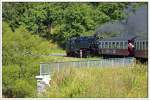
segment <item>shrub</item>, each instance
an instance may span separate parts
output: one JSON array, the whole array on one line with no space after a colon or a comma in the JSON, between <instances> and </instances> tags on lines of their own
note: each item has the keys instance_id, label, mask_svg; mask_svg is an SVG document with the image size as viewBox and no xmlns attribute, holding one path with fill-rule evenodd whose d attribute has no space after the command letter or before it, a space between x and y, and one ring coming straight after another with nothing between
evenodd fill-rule
<instances>
[{"instance_id":1,"label":"shrub","mask_svg":"<svg viewBox=\"0 0 150 100\"><path fill-rule=\"evenodd\" d=\"M33 87L25 80L19 80L19 79L15 81L15 85L12 90L13 94L13 96L18 98L31 97L35 97L35 91Z\"/></svg>"}]
</instances>

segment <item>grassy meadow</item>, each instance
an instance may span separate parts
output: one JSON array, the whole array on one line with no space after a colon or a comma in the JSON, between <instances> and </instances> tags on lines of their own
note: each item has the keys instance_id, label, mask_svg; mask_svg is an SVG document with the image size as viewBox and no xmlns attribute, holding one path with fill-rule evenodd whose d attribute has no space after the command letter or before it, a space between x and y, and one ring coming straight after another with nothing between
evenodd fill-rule
<instances>
[{"instance_id":1,"label":"grassy meadow","mask_svg":"<svg viewBox=\"0 0 150 100\"><path fill-rule=\"evenodd\" d=\"M125 67L120 67L122 68L117 67L113 68L112 67L106 68L98 68L94 67L86 68L87 67L79 68L75 68L69 67L66 69L60 71L62 72L57 72L52 76L51 87L44 93L39 97L57 97L55 98L64 97L70 98L73 97L81 98L83 97L88 98L95 97L102 98L100 97L107 98L111 98L109 97L116 98L124 97L127 98L129 97L134 98L144 98L148 96L148 90L147 69L147 65L143 65L139 64L137 65L132 65Z\"/></svg>"}]
</instances>

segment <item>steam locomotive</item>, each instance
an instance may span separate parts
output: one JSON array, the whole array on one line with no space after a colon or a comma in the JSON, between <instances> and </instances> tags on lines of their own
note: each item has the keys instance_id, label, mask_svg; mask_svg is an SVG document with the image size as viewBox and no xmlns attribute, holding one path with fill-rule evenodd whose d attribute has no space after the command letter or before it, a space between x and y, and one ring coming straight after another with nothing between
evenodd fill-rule
<instances>
[{"instance_id":1,"label":"steam locomotive","mask_svg":"<svg viewBox=\"0 0 150 100\"><path fill-rule=\"evenodd\" d=\"M140 36L125 35L121 36L104 39L105 38L98 38L94 36L90 36L74 37L68 40L66 44L66 50L67 56L68 56L80 57L80 53L82 50L82 53L83 57L87 57L97 55L95 56L113 57L135 57L137 59L147 60L148 58L148 39Z\"/></svg>"},{"instance_id":2,"label":"steam locomotive","mask_svg":"<svg viewBox=\"0 0 150 100\"><path fill-rule=\"evenodd\" d=\"M83 37L74 37L68 40L66 44L66 52L67 56L79 57L80 55L80 51L82 50L83 57L86 57L94 55L95 53L98 54L98 53L97 49L98 51L97 39L96 37L90 36L85 36Z\"/></svg>"}]
</instances>

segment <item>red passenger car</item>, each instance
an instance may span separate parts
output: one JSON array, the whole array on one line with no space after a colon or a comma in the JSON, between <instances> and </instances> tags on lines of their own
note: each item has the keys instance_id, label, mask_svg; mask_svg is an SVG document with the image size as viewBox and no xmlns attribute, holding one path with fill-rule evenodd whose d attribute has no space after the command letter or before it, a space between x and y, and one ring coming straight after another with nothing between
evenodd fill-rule
<instances>
[{"instance_id":1,"label":"red passenger car","mask_svg":"<svg viewBox=\"0 0 150 100\"><path fill-rule=\"evenodd\" d=\"M115 37L108 39L104 39L98 42L98 47L99 53L100 55L111 56L124 56L122 57L127 56L133 56L134 54L134 40L135 36L129 36L131 37L127 36L123 36L121 37Z\"/></svg>"},{"instance_id":2,"label":"red passenger car","mask_svg":"<svg viewBox=\"0 0 150 100\"><path fill-rule=\"evenodd\" d=\"M134 42L135 42L135 48L134 53L134 57L138 59L138 58L147 59L148 59L148 39L146 38L138 37L140 38L136 38Z\"/></svg>"}]
</instances>

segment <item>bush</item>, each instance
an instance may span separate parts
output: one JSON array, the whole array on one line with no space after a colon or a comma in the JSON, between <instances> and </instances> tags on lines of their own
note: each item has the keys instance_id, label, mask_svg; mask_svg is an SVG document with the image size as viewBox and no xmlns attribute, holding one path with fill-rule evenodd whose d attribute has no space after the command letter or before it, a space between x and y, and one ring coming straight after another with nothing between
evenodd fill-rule
<instances>
[{"instance_id":1,"label":"bush","mask_svg":"<svg viewBox=\"0 0 150 100\"><path fill-rule=\"evenodd\" d=\"M38 67L36 66L21 67L17 65L8 65L10 66L6 65L8 66L3 66L3 68L2 75L3 73L2 80L3 80L2 83L3 95L6 97L32 97L36 95L34 93L36 89L36 82L35 75L39 74L38 73Z\"/></svg>"},{"instance_id":2,"label":"bush","mask_svg":"<svg viewBox=\"0 0 150 100\"><path fill-rule=\"evenodd\" d=\"M3 65L14 64L21 64L30 63L27 61L31 61L37 59L38 59L39 55L48 54L49 54L49 48L48 46L49 44L50 43L36 35L32 35L22 26L20 27L14 32L11 31L10 28L7 23L3 22L3 53Z\"/></svg>"},{"instance_id":3,"label":"bush","mask_svg":"<svg viewBox=\"0 0 150 100\"><path fill-rule=\"evenodd\" d=\"M3 76L2 75L3 95L5 97L33 97L34 92L33 92L36 88L36 81L35 76L39 74L39 63L41 60L41 55L49 54L49 48L48 46L49 42L43 39L36 35L33 35L26 30L22 26L15 30L17 31L13 32L12 32L8 24L4 22L3 23L3 47L2 45L3 51L3 56L2 54L3 62L3 66L2 70Z\"/></svg>"},{"instance_id":4,"label":"bush","mask_svg":"<svg viewBox=\"0 0 150 100\"><path fill-rule=\"evenodd\" d=\"M15 81L15 85L12 90L14 98L15 97L20 98L31 97L35 97L35 93L36 93L34 88L25 80L19 80L19 79Z\"/></svg>"}]
</instances>

